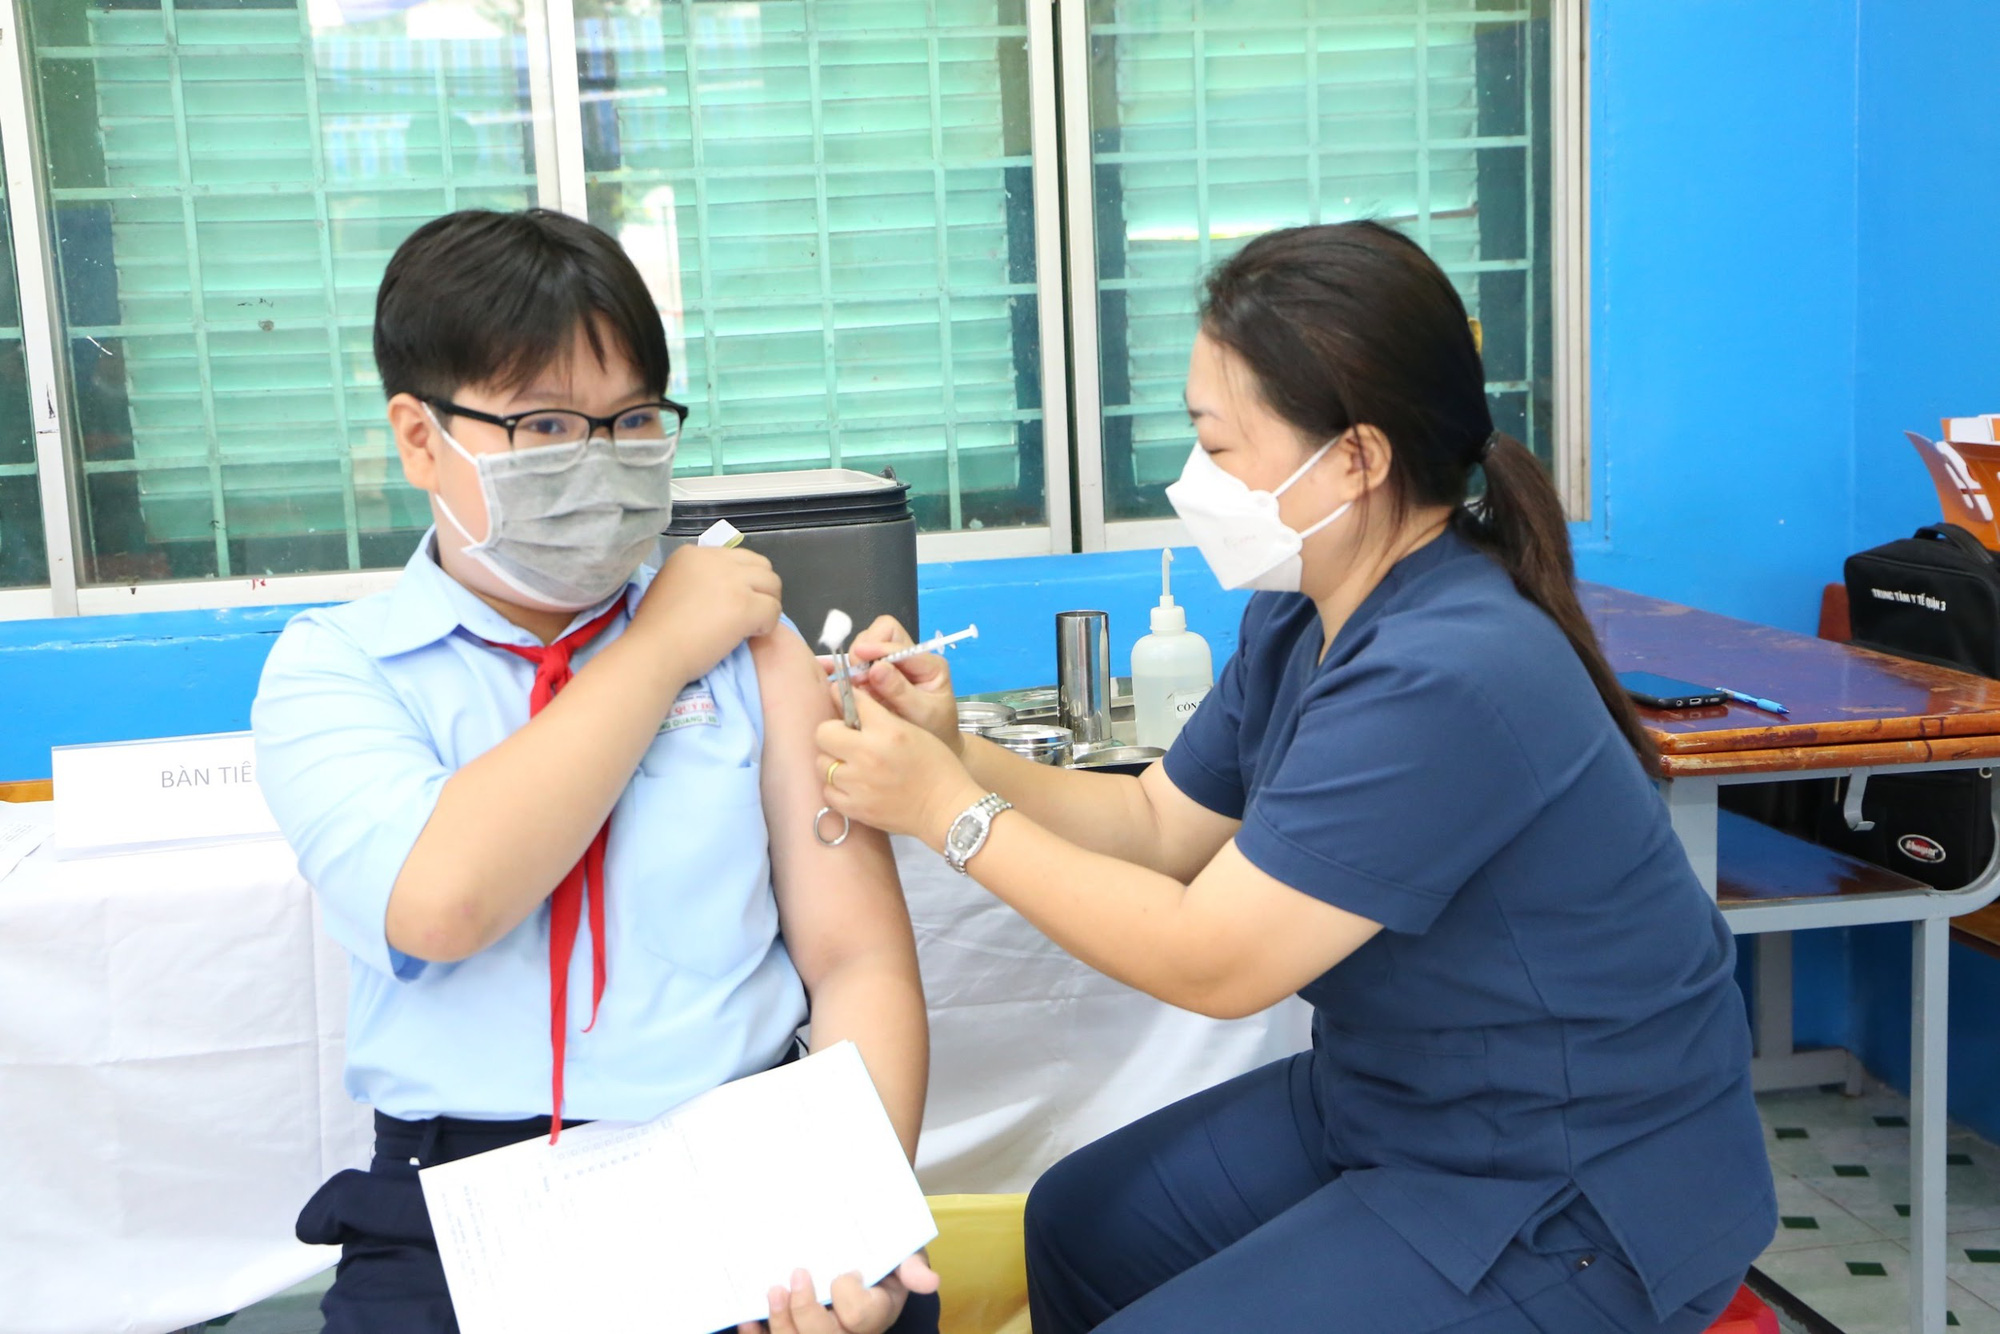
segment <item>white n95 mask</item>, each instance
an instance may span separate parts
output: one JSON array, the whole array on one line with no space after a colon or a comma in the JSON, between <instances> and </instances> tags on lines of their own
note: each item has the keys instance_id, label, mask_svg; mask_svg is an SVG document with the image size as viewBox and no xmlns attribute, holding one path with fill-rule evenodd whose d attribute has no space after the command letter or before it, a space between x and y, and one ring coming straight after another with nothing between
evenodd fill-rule
<instances>
[{"instance_id":1,"label":"white n95 mask","mask_svg":"<svg viewBox=\"0 0 2000 1334\"><path fill-rule=\"evenodd\" d=\"M620 458L609 440L589 439L574 460L552 465L552 451L574 452L574 446L550 446L474 455L446 432L433 412L432 420L448 445L475 467L487 513L487 536L476 541L438 493L432 496L439 512L457 533L461 551L498 585L483 591L521 605L549 611L580 611L603 601L622 587L653 549L671 517L672 451L660 459L634 463Z\"/></svg>"},{"instance_id":2,"label":"white n95 mask","mask_svg":"<svg viewBox=\"0 0 2000 1334\"><path fill-rule=\"evenodd\" d=\"M1278 499L1326 455L1335 442L1327 442L1275 491L1257 491L1221 468L1198 443L1178 480L1166 488L1166 497L1185 525L1220 584L1226 589L1298 592L1302 583L1302 542L1340 518L1353 506L1351 500L1302 532L1292 529L1280 518Z\"/></svg>"}]
</instances>

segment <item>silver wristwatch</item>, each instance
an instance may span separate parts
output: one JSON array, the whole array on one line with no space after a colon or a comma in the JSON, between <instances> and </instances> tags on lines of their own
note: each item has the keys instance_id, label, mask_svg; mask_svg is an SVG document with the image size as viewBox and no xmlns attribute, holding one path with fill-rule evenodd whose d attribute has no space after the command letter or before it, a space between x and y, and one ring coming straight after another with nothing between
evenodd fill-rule
<instances>
[{"instance_id":1,"label":"silver wristwatch","mask_svg":"<svg viewBox=\"0 0 2000 1334\"><path fill-rule=\"evenodd\" d=\"M989 837L992 821L1000 813L1014 807L997 793L990 793L959 816L951 826L944 840L943 855L952 868L961 875L967 874L967 862L980 851Z\"/></svg>"}]
</instances>

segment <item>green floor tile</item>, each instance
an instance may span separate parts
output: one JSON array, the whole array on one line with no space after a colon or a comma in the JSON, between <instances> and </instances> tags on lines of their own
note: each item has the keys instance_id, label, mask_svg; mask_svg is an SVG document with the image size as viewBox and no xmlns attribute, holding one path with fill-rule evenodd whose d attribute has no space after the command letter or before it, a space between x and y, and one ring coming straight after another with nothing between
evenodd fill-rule
<instances>
[{"instance_id":1,"label":"green floor tile","mask_svg":"<svg viewBox=\"0 0 2000 1334\"><path fill-rule=\"evenodd\" d=\"M1778 1140L1797 1140L1809 1138L1809 1133L1807 1129L1799 1127L1777 1127L1773 1133Z\"/></svg>"},{"instance_id":2,"label":"green floor tile","mask_svg":"<svg viewBox=\"0 0 2000 1334\"><path fill-rule=\"evenodd\" d=\"M1903 1218L1908 1218L1911 1213L1911 1205L1904 1203L1894 1205L1896 1213Z\"/></svg>"},{"instance_id":3,"label":"green floor tile","mask_svg":"<svg viewBox=\"0 0 2000 1334\"><path fill-rule=\"evenodd\" d=\"M1811 1216L1782 1216L1781 1221L1782 1226L1788 1229L1801 1230L1816 1230L1820 1227L1818 1220Z\"/></svg>"},{"instance_id":4,"label":"green floor tile","mask_svg":"<svg viewBox=\"0 0 2000 1334\"><path fill-rule=\"evenodd\" d=\"M1969 1262L1980 1264L2000 1264L2000 1250L1988 1249L1968 1249L1965 1253Z\"/></svg>"},{"instance_id":5,"label":"green floor tile","mask_svg":"<svg viewBox=\"0 0 2000 1334\"><path fill-rule=\"evenodd\" d=\"M1973 1166L1973 1160L1969 1154L1961 1153L1947 1154L1946 1161L1948 1166Z\"/></svg>"},{"instance_id":6,"label":"green floor tile","mask_svg":"<svg viewBox=\"0 0 2000 1334\"><path fill-rule=\"evenodd\" d=\"M1867 1177L1871 1174L1868 1167L1855 1164L1836 1164L1831 1167L1835 1175L1841 1177L1854 1178Z\"/></svg>"},{"instance_id":7,"label":"green floor tile","mask_svg":"<svg viewBox=\"0 0 2000 1334\"><path fill-rule=\"evenodd\" d=\"M1889 1128L1908 1127L1908 1121L1906 1117L1897 1115L1880 1115L1873 1118L1874 1124L1879 1127Z\"/></svg>"},{"instance_id":8,"label":"green floor tile","mask_svg":"<svg viewBox=\"0 0 2000 1334\"><path fill-rule=\"evenodd\" d=\"M1872 1261L1847 1261L1846 1267L1850 1274L1856 1277L1887 1277L1887 1270L1881 1263Z\"/></svg>"}]
</instances>

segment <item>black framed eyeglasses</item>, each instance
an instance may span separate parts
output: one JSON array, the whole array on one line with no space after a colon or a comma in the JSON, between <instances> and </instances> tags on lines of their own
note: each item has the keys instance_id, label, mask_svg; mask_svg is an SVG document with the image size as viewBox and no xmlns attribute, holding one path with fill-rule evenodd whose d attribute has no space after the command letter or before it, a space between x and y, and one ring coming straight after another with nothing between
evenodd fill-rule
<instances>
[{"instance_id":1,"label":"black framed eyeglasses","mask_svg":"<svg viewBox=\"0 0 2000 1334\"><path fill-rule=\"evenodd\" d=\"M601 430L606 434L620 460L633 464L658 463L671 456L689 411L688 407L667 399L631 405L610 416L598 417L568 409L540 409L501 416L466 407L443 399L418 395L420 400L439 412L505 428L510 449L524 453L534 450L537 460L559 468L581 456L589 440Z\"/></svg>"}]
</instances>

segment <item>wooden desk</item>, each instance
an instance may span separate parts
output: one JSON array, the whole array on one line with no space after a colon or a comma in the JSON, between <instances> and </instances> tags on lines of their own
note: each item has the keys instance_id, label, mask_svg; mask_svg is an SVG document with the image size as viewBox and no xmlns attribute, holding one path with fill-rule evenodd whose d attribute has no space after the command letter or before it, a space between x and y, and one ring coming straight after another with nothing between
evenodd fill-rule
<instances>
[{"instance_id":1,"label":"wooden desk","mask_svg":"<svg viewBox=\"0 0 2000 1334\"><path fill-rule=\"evenodd\" d=\"M1720 684L1781 701L1792 713L1780 717L1735 704L1704 710L1640 711L1661 752L1663 777L1676 826L1706 887L1718 891L1716 789L1721 784L1811 776L1842 776L1864 786L1868 776L1885 772L1962 768L2000 759L2000 682L1735 619L1588 583L1579 591L1615 670L1646 670L1703 684ZM1809 925L1845 925L1917 919L1948 908L1947 916L1981 907L1994 893L1978 894L1982 880L1949 894L1909 884L1819 899ZM1740 933L1789 929L1801 923L1790 911L1781 920L1757 911L1731 922ZM1912 892L1945 902L1916 905L1904 902Z\"/></svg>"},{"instance_id":2,"label":"wooden desk","mask_svg":"<svg viewBox=\"0 0 2000 1334\"><path fill-rule=\"evenodd\" d=\"M1585 584L1580 589L1584 606L1617 670L1644 670L1706 684L1718 683L1785 703L1791 714L1782 717L1734 704L1711 709L1644 712L1670 772L1787 772L1796 766L1776 757L1828 747L1962 744L1981 757L2000 756L2000 681L1734 619L1603 586Z\"/></svg>"},{"instance_id":3,"label":"wooden desk","mask_svg":"<svg viewBox=\"0 0 2000 1334\"><path fill-rule=\"evenodd\" d=\"M1911 1328L1924 1334L1943 1334L1945 1318L1946 997L1950 918L1984 908L2000 894L2000 857L1960 891L1940 891L1718 811L1720 785L1786 778L1845 777L1854 811L1870 774L1979 767L2000 759L2000 682L1741 621L1588 583L1579 593L1615 670L1645 670L1705 685L1720 685L1783 702L1792 712L1783 717L1736 705L1702 710L1641 712L1662 754L1662 787L1675 828L1703 885L1718 898L1733 931L1758 935L1757 1035L1759 1088L1852 1080L1857 1073L1848 1053L1792 1051L1790 930L1905 921L1913 934L1912 1067Z\"/></svg>"}]
</instances>

